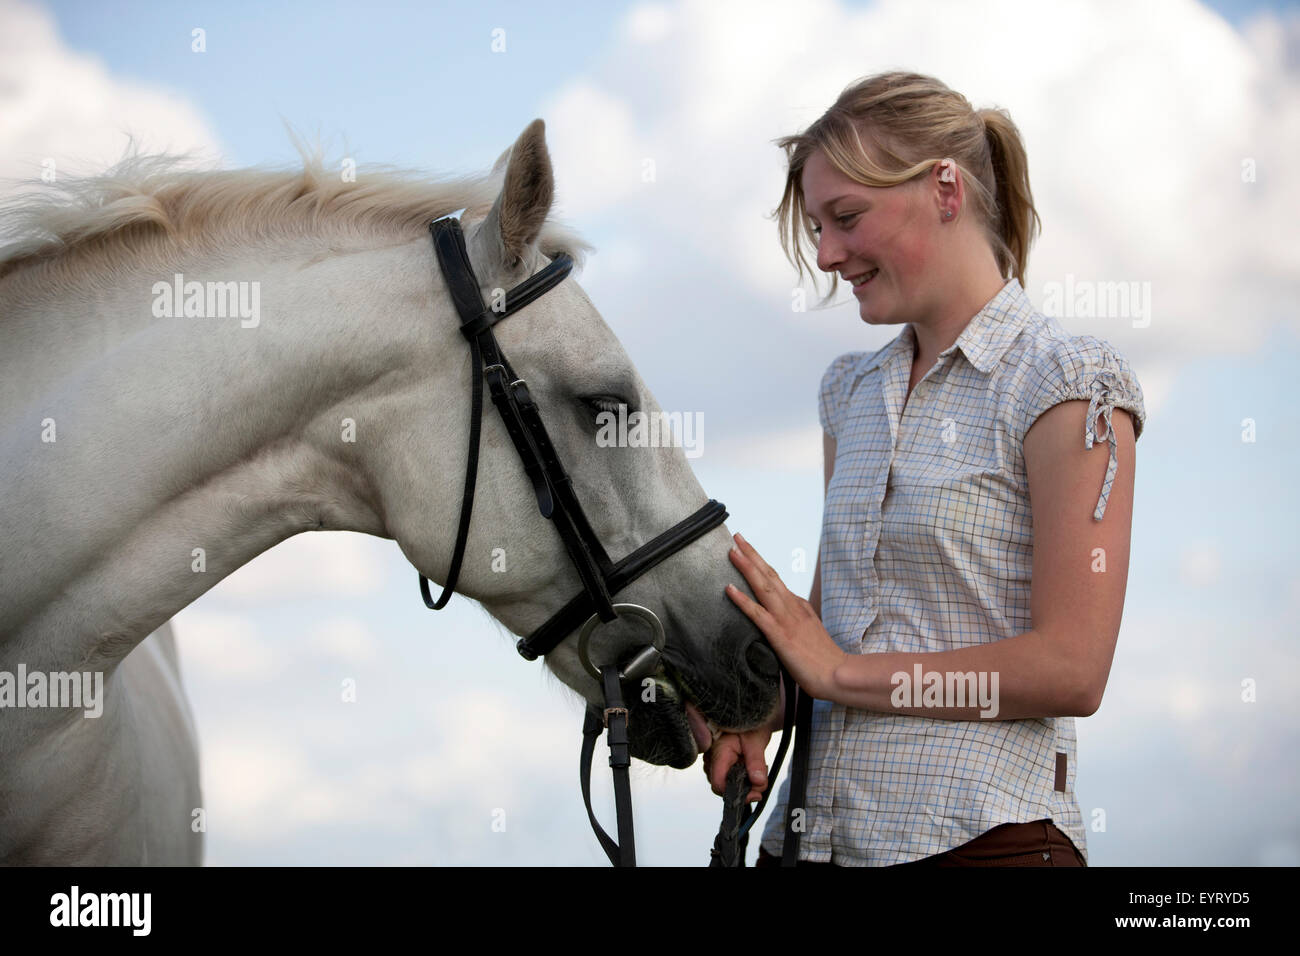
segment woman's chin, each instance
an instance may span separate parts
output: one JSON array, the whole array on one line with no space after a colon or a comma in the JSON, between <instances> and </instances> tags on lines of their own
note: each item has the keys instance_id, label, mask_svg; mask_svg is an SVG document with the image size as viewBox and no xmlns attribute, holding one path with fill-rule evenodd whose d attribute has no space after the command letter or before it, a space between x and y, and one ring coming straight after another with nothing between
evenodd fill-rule
<instances>
[{"instance_id":1,"label":"woman's chin","mask_svg":"<svg viewBox=\"0 0 1300 956\"><path fill-rule=\"evenodd\" d=\"M878 308L862 303L859 310L860 317L864 323L875 325L878 324L889 324L887 316L882 314Z\"/></svg>"}]
</instances>

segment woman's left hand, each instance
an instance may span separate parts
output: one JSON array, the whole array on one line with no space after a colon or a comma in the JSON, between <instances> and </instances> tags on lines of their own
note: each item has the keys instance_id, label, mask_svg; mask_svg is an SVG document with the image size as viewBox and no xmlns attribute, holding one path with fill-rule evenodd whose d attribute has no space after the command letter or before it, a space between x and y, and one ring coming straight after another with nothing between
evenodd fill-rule
<instances>
[{"instance_id":1,"label":"woman's left hand","mask_svg":"<svg viewBox=\"0 0 1300 956\"><path fill-rule=\"evenodd\" d=\"M757 626L801 688L814 698L833 700L834 671L847 656L833 641L810 602L790 592L776 573L739 533L733 536L737 546L729 552L730 560L745 579L759 603L728 583L725 593Z\"/></svg>"}]
</instances>

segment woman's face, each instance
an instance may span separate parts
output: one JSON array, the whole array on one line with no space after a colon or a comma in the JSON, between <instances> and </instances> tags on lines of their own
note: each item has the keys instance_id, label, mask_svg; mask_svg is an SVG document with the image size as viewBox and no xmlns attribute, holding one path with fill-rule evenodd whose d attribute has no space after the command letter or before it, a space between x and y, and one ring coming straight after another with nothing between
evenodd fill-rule
<instances>
[{"instance_id":1,"label":"woman's face","mask_svg":"<svg viewBox=\"0 0 1300 956\"><path fill-rule=\"evenodd\" d=\"M820 149L806 161L801 179L806 208L815 227L820 227L817 262L819 268L853 282L853 294L858 300L861 319L871 324L895 324L914 321L930 307L942 263L936 263L941 214L936 193L923 187L930 178L892 188L874 188L857 183L834 167ZM860 279L872 275L864 284Z\"/></svg>"}]
</instances>

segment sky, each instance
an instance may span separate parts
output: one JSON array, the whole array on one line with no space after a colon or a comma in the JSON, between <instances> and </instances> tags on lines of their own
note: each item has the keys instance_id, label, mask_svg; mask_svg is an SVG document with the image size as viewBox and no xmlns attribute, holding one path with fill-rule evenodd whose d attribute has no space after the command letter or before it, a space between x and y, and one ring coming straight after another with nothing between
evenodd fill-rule
<instances>
[{"instance_id":1,"label":"sky","mask_svg":"<svg viewBox=\"0 0 1300 956\"><path fill-rule=\"evenodd\" d=\"M1300 435L1286 388L1297 379L1300 187L1288 173L1300 151L1300 14L1294 4L1247 2L801 2L565 3L563 16L537 4L0 3L0 177L34 176L48 157L68 168L101 168L122 154L128 133L148 149L190 150L224 167L295 162L286 124L324 141L331 155L443 173L484 171L535 116L544 118L556 172L559 214L597 248L579 279L665 409L697 410L705 420L705 454L691 462L703 486L778 571L818 545L822 493L817 391L822 372L839 353L882 347L898 330L864 326L847 296L826 310L791 311L794 280L769 217L783 186L782 156L772 140L808 125L856 77L898 67L934 74L979 106L1006 107L1025 137L1043 234L1031 253L1026 291L1041 309L1052 283L1075 280L1149 283L1152 320L1061 318L1067 331L1106 338L1134 365L1149 417L1139 444L1130 576L1119 644L1101 710L1078 723L1078 799L1086 821L1103 810L1106 828L1087 834L1092 865L1300 864L1300 674L1295 663L1300 580L1293 485ZM582 704L539 666L522 663L506 630L460 595L438 615L422 607L413 570L392 541L330 532L294 537L238 571L175 618L185 680L200 731L209 864L606 865L585 818L576 779ZM634 767L639 860L646 865L705 865L721 807L698 767L679 771ZM596 812L613 827L610 784L598 774ZM782 573L792 591L808 593L810 572ZM342 678L357 680L357 702L339 704ZM1241 701L1246 679L1259 685L1255 703ZM205 52L192 50L193 29L204 30Z\"/></svg>"}]
</instances>

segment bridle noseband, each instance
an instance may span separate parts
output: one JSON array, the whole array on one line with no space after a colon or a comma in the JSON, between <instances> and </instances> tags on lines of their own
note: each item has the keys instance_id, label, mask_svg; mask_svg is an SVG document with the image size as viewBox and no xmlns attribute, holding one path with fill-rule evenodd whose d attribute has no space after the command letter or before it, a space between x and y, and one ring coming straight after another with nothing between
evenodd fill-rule
<instances>
[{"instance_id":1,"label":"bridle noseband","mask_svg":"<svg viewBox=\"0 0 1300 956\"><path fill-rule=\"evenodd\" d=\"M460 331L471 347L471 416L468 460L457 536L443 594L434 602L425 576L419 575L420 590L427 608L441 610L454 592L463 559L474 501L482 418L482 380L486 380L491 396L530 480L541 514L553 522L581 579L584 589L517 645L519 654L530 661L548 653L581 626L580 654L584 667L602 684L606 705L603 712L590 705L585 714L580 778L591 824L614 865L635 865L628 766L627 710L622 700L621 680L644 678L657 669L663 644L663 625L650 609L613 602L613 596L663 561L723 523L728 516L724 505L711 499L692 514L615 563L611 561L587 519L545 429L537 406L524 382L511 367L491 328L563 282L573 268L573 259L562 251L542 270L511 289L490 310L485 306L470 262L459 220L446 216L429 224L438 263L460 319ZM620 609L648 623L657 637L622 664L592 665L587 649L592 630L619 617ZM590 765L595 739L608 726L620 839L616 845L598 824L590 806ZM789 737L785 734L770 778L775 780ZM766 803L767 793L742 829L746 833ZM792 719L794 692L787 690L787 727ZM788 689L795 686L782 668Z\"/></svg>"}]
</instances>

